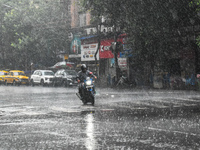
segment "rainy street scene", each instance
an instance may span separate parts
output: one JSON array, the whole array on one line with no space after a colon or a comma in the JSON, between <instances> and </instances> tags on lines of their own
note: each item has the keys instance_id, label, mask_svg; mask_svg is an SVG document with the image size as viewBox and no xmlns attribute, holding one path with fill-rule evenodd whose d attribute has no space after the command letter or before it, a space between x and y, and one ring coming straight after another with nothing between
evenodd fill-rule
<instances>
[{"instance_id":1,"label":"rainy street scene","mask_svg":"<svg viewBox=\"0 0 200 150\"><path fill-rule=\"evenodd\" d=\"M35 0L0 0L0 132L0 150L150 150L200 150L200 0L149 0Z\"/></svg>"},{"instance_id":2,"label":"rainy street scene","mask_svg":"<svg viewBox=\"0 0 200 150\"><path fill-rule=\"evenodd\" d=\"M138 90L129 90L121 91L110 89L97 88L96 101L94 107L90 104L84 105L82 103L75 94L77 88L28 87L24 86L19 88L11 86L5 87L1 86L0 117L0 127L1 131L0 142L0 149L57 149L61 150L80 149L86 150L103 149L114 149L118 150L125 149L192 149L199 149L200 132L199 128L200 104L200 94L194 91L176 91Z\"/></svg>"}]
</instances>

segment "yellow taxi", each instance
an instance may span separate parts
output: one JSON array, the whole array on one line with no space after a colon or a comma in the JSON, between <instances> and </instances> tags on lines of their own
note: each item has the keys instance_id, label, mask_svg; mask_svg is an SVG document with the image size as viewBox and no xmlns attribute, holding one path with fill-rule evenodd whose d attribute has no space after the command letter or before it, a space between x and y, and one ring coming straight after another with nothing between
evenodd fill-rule
<instances>
[{"instance_id":1,"label":"yellow taxi","mask_svg":"<svg viewBox=\"0 0 200 150\"><path fill-rule=\"evenodd\" d=\"M4 79L7 74L8 76L8 71L4 70L0 70L0 84L4 84Z\"/></svg>"},{"instance_id":2,"label":"yellow taxi","mask_svg":"<svg viewBox=\"0 0 200 150\"><path fill-rule=\"evenodd\" d=\"M16 85L20 85L22 84L29 85L29 77L25 75L26 74L22 71L18 70L13 70L9 71L9 72L7 76L5 76L4 81L4 82L7 86L9 84Z\"/></svg>"}]
</instances>

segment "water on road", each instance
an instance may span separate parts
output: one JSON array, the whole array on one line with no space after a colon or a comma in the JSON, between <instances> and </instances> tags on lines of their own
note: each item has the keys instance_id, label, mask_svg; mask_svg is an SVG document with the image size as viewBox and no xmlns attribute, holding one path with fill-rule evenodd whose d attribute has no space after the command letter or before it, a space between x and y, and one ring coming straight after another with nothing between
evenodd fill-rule
<instances>
[{"instance_id":1,"label":"water on road","mask_svg":"<svg viewBox=\"0 0 200 150\"><path fill-rule=\"evenodd\" d=\"M75 94L77 88L63 88L43 87L37 86L33 87L19 86L21 87L7 86L0 86L1 95L0 106L0 136L0 149L18 150L28 149L33 150L37 149L76 150L112 150L161 149L176 149L187 150L200 149L200 129L199 112L196 108L195 111L180 109L168 111L177 108L183 108L200 104L199 103L200 96L197 92L191 91L157 91L133 90L117 91L113 89L97 89L97 93L95 106L87 105L83 105Z\"/></svg>"}]
</instances>

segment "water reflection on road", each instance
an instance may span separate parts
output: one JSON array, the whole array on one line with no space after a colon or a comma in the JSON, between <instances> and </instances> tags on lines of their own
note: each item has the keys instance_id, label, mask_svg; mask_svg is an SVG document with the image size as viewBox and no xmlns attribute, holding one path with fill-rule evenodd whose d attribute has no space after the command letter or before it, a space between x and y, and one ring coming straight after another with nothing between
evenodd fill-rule
<instances>
[{"instance_id":1,"label":"water reflection on road","mask_svg":"<svg viewBox=\"0 0 200 150\"><path fill-rule=\"evenodd\" d=\"M93 112L90 113L88 113L85 117L86 125L85 134L86 132L85 146L88 150L92 150L96 149L96 144L95 133L94 129L95 131L94 122L95 120L94 119Z\"/></svg>"}]
</instances>

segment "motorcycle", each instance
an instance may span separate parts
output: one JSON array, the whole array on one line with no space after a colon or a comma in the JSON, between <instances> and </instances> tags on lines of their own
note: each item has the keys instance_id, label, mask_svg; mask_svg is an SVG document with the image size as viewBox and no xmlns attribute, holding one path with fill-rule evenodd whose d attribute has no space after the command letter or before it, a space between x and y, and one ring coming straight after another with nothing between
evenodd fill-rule
<instances>
[{"instance_id":1,"label":"motorcycle","mask_svg":"<svg viewBox=\"0 0 200 150\"><path fill-rule=\"evenodd\" d=\"M94 87L95 89L94 82L94 81L92 77L87 77L85 81L84 79L84 82L80 84L82 84L81 88L82 86L82 98L79 93L76 93L76 94L83 103L84 105L90 102L93 106L95 102L95 92L96 94Z\"/></svg>"}]
</instances>

